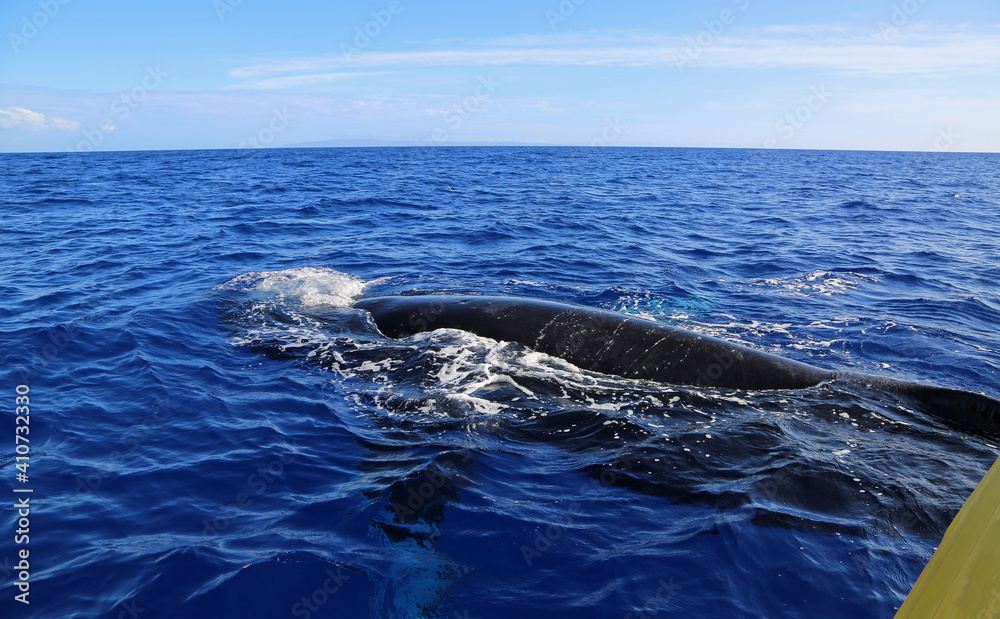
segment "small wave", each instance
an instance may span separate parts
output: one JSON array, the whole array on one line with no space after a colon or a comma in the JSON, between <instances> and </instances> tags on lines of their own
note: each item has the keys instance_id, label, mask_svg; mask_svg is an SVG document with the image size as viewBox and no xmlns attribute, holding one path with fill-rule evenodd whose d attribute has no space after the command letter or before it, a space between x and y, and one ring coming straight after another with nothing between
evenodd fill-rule
<instances>
[{"instance_id":1,"label":"small wave","mask_svg":"<svg viewBox=\"0 0 1000 619\"><path fill-rule=\"evenodd\" d=\"M873 277L862 273L852 272L834 272L818 270L801 276L759 280L758 286L778 289L781 294L793 296L813 296L818 295L827 296L840 295L857 288L862 282L873 281Z\"/></svg>"},{"instance_id":2,"label":"small wave","mask_svg":"<svg viewBox=\"0 0 1000 619\"><path fill-rule=\"evenodd\" d=\"M876 207L871 203L864 200L850 200L840 204L839 207L847 209L870 209Z\"/></svg>"}]
</instances>

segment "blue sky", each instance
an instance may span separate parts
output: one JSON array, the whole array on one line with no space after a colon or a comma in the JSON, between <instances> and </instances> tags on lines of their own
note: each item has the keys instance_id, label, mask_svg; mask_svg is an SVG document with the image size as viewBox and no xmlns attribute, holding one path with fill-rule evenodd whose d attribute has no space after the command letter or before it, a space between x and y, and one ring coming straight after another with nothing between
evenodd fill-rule
<instances>
[{"instance_id":1,"label":"blue sky","mask_svg":"<svg viewBox=\"0 0 1000 619\"><path fill-rule=\"evenodd\" d=\"M584 145L745 147L981 151L1000 152L1000 3L995 0L847 0L818 3L771 0L653 1L555 0L463 3L426 0L367 0L351 2L236 0L174 0L165 3L112 0L3 0L0 17L0 152L272 147L326 140L381 140L409 144L505 142Z\"/></svg>"}]
</instances>

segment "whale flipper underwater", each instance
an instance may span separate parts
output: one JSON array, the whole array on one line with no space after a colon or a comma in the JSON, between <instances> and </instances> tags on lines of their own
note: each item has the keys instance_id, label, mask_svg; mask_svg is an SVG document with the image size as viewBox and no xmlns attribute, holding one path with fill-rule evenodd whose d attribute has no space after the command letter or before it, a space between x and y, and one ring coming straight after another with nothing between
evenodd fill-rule
<instances>
[{"instance_id":1,"label":"whale flipper underwater","mask_svg":"<svg viewBox=\"0 0 1000 619\"><path fill-rule=\"evenodd\" d=\"M435 295L365 297L352 306L370 312L379 331L392 339L441 328L459 329L501 341L509 341L569 361L580 368L628 378L653 380L670 384L748 390L806 388L833 382L855 385L896 394L925 411L960 429L1000 436L1000 402L985 395L947 388L899 381L856 373L828 370L708 336L619 313L570 304L518 297Z\"/></svg>"}]
</instances>

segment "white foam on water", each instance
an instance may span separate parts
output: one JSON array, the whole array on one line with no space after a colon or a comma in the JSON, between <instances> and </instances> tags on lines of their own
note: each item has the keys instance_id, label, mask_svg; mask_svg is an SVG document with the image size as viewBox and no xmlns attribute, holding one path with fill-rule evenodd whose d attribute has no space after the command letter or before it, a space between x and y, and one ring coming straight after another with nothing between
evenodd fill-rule
<instances>
[{"instance_id":1,"label":"white foam on water","mask_svg":"<svg viewBox=\"0 0 1000 619\"><path fill-rule=\"evenodd\" d=\"M260 317L265 316L270 309L267 302L255 302L248 309L245 315L257 318L247 325L244 334L233 336L231 343L236 346L251 345L273 338L278 338L283 342L282 347L286 351L298 348L308 349L327 339L327 334L324 330L322 324L314 318L297 314L289 315L289 320L295 324L286 323L278 325L272 324ZM314 351L309 351L308 356L313 356Z\"/></svg>"},{"instance_id":2,"label":"white foam on water","mask_svg":"<svg viewBox=\"0 0 1000 619\"><path fill-rule=\"evenodd\" d=\"M861 284L876 281L876 279L862 273L847 272L833 273L828 271L818 270L801 276L758 280L758 284L750 284L759 287L776 288L780 294L806 297L819 295L824 296L840 295L858 288Z\"/></svg>"},{"instance_id":3,"label":"white foam on water","mask_svg":"<svg viewBox=\"0 0 1000 619\"><path fill-rule=\"evenodd\" d=\"M361 297L367 283L357 276L322 267L301 267L277 271L251 272L239 276L216 287L217 290L234 290L259 293L262 297L269 297L284 301L292 300L309 307L348 307Z\"/></svg>"},{"instance_id":4,"label":"white foam on water","mask_svg":"<svg viewBox=\"0 0 1000 619\"><path fill-rule=\"evenodd\" d=\"M581 369L563 360L507 342L500 342L460 330L441 329L417 334L403 340L394 340L390 346L414 347L433 365L421 389L439 403L447 402L452 414L458 409L471 416L494 415L520 406L520 402L561 397L550 393L544 395L533 392L531 385L543 383L562 392L562 397L578 403L585 402L592 408L610 411L629 410L637 403L629 400L620 402L598 401L584 394L619 393L621 378L608 377ZM391 360L385 365L368 363L353 367L347 372L341 369L341 378L364 378L373 383L386 380L376 390L385 397L394 390L393 379L387 371L397 368L398 360ZM498 402L495 395L498 390L503 392L502 400ZM386 413L393 415L395 411L383 406ZM430 406L421 412L428 412L436 407ZM400 414L412 414L411 409Z\"/></svg>"}]
</instances>

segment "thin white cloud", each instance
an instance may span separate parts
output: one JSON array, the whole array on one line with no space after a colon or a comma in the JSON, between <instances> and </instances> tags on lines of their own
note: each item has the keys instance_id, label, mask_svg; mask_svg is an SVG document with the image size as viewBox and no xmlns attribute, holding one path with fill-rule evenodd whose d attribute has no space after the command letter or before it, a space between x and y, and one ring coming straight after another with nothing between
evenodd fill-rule
<instances>
[{"instance_id":1,"label":"thin white cloud","mask_svg":"<svg viewBox=\"0 0 1000 619\"><path fill-rule=\"evenodd\" d=\"M402 52L374 52L293 59L240 67L229 72L232 78L241 80L299 73L425 67L518 65L543 66L660 67L731 69L794 68L824 68L839 71L877 75L925 75L1000 69L1000 37L994 28L973 32L966 28L944 28L929 24L915 24L888 36L874 28L868 32L851 34L842 26L789 26L726 32L716 36L706 31L682 37L618 33L594 33L589 46L579 36L552 36L551 44L543 45L540 37L491 41L484 47Z\"/></svg>"},{"instance_id":2,"label":"thin white cloud","mask_svg":"<svg viewBox=\"0 0 1000 619\"><path fill-rule=\"evenodd\" d=\"M59 117L53 117L49 119L42 113L20 107L12 106L5 108L0 108L0 129L17 129L29 131L43 131L47 130L68 131L78 131L82 125L78 122Z\"/></svg>"},{"instance_id":3,"label":"thin white cloud","mask_svg":"<svg viewBox=\"0 0 1000 619\"><path fill-rule=\"evenodd\" d=\"M298 75L271 77L255 81L243 86L257 90L274 90L289 89L304 86L309 86L327 83L346 79L384 74L384 71L370 71L366 72L342 72L320 73L310 73Z\"/></svg>"}]
</instances>

